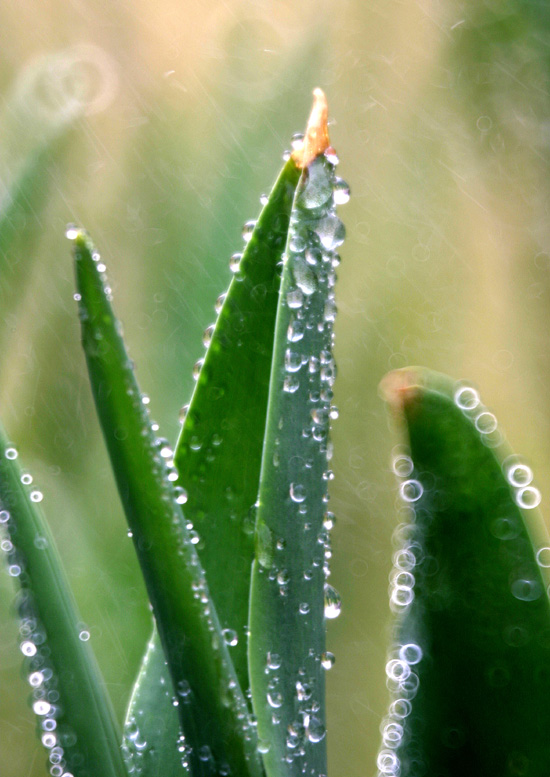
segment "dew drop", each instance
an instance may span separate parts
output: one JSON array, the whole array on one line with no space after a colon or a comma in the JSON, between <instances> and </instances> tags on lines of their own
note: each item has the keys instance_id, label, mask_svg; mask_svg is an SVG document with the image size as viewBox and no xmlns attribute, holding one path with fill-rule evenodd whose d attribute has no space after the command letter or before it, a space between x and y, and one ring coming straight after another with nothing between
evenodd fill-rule
<instances>
[{"instance_id":1,"label":"dew drop","mask_svg":"<svg viewBox=\"0 0 550 777\"><path fill-rule=\"evenodd\" d=\"M305 501L306 497L306 491L304 486L296 483L292 483L289 491L291 499L296 503L301 503Z\"/></svg>"},{"instance_id":2,"label":"dew drop","mask_svg":"<svg viewBox=\"0 0 550 777\"><path fill-rule=\"evenodd\" d=\"M413 643L409 643L402 646L399 651L399 658L403 661L410 665L418 664L422 658L423 652L419 645Z\"/></svg>"},{"instance_id":3,"label":"dew drop","mask_svg":"<svg viewBox=\"0 0 550 777\"><path fill-rule=\"evenodd\" d=\"M222 630L222 634L224 638L225 643L229 646L233 647L238 644L238 636L236 630L226 628Z\"/></svg>"},{"instance_id":4,"label":"dew drop","mask_svg":"<svg viewBox=\"0 0 550 777\"><path fill-rule=\"evenodd\" d=\"M204 358L200 358L202 359L197 360L193 368L192 375L194 380L198 380L202 367L204 363Z\"/></svg>"},{"instance_id":5,"label":"dew drop","mask_svg":"<svg viewBox=\"0 0 550 777\"><path fill-rule=\"evenodd\" d=\"M204 330L202 340L204 346L206 349L210 345L215 328L215 324L211 324Z\"/></svg>"},{"instance_id":6,"label":"dew drop","mask_svg":"<svg viewBox=\"0 0 550 777\"><path fill-rule=\"evenodd\" d=\"M479 393L474 388L467 386L462 386L455 392L454 397L455 404L462 410L466 411L470 411L476 408L480 403Z\"/></svg>"},{"instance_id":7,"label":"dew drop","mask_svg":"<svg viewBox=\"0 0 550 777\"><path fill-rule=\"evenodd\" d=\"M303 303L303 292L299 289L294 289L287 292L286 298L288 307L292 309L298 309L302 307Z\"/></svg>"},{"instance_id":8,"label":"dew drop","mask_svg":"<svg viewBox=\"0 0 550 777\"><path fill-rule=\"evenodd\" d=\"M323 526L326 531L332 530L335 524L336 520L335 514L330 511L324 512L323 521Z\"/></svg>"},{"instance_id":9,"label":"dew drop","mask_svg":"<svg viewBox=\"0 0 550 777\"><path fill-rule=\"evenodd\" d=\"M90 632L86 629L82 629L79 633L79 638L82 642L86 642L90 640Z\"/></svg>"},{"instance_id":10,"label":"dew drop","mask_svg":"<svg viewBox=\"0 0 550 777\"><path fill-rule=\"evenodd\" d=\"M48 714L51 710L51 705L47 701L43 700L38 700L33 703L33 710L36 715L40 716L44 716Z\"/></svg>"},{"instance_id":11,"label":"dew drop","mask_svg":"<svg viewBox=\"0 0 550 777\"><path fill-rule=\"evenodd\" d=\"M306 736L311 743L317 743L322 741L327 733L321 720L312 715L310 716L306 726Z\"/></svg>"},{"instance_id":12,"label":"dew drop","mask_svg":"<svg viewBox=\"0 0 550 777\"><path fill-rule=\"evenodd\" d=\"M409 456L404 454L401 454L394 457L392 464L393 472L399 477L408 477L412 473L414 466L412 460Z\"/></svg>"},{"instance_id":13,"label":"dew drop","mask_svg":"<svg viewBox=\"0 0 550 777\"><path fill-rule=\"evenodd\" d=\"M237 273L240 269L240 265L243 254L241 253L236 253L231 256L229 266L232 273Z\"/></svg>"},{"instance_id":14,"label":"dew drop","mask_svg":"<svg viewBox=\"0 0 550 777\"><path fill-rule=\"evenodd\" d=\"M18 452L16 448L12 447L8 447L5 451L5 457L9 460L13 460L17 459L18 455Z\"/></svg>"},{"instance_id":15,"label":"dew drop","mask_svg":"<svg viewBox=\"0 0 550 777\"><path fill-rule=\"evenodd\" d=\"M30 494L30 500L35 503L40 503L43 499L43 494L41 491L37 490L33 490Z\"/></svg>"},{"instance_id":16,"label":"dew drop","mask_svg":"<svg viewBox=\"0 0 550 777\"><path fill-rule=\"evenodd\" d=\"M349 201L350 197L350 188L346 181L341 178L336 177L333 189L333 197L335 205L341 205L345 204Z\"/></svg>"},{"instance_id":17,"label":"dew drop","mask_svg":"<svg viewBox=\"0 0 550 777\"><path fill-rule=\"evenodd\" d=\"M403 482L400 486L399 490L401 498L406 502L411 503L419 500L423 493L423 488L420 482L414 479L410 479Z\"/></svg>"},{"instance_id":18,"label":"dew drop","mask_svg":"<svg viewBox=\"0 0 550 777\"><path fill-rule=\"evenodd\" d=\"M335 658L334 654L326 650L321 656L321 665L326 671L330 670L333 666L335 662Z\"/></svg>"},{"instance_id":19,"label":"dew drop","mask_svg":"<svg viewBox=\"0 0 550 777\"><path fill-rule=\"evenodd\" d=\"M32 484L33 480L32 476L28 473L24 473L21 477L20 479L21 481L24 485L28 485Z\"/></svg>"},{"instance_id":20,"label":"dew drop","mask_svg":"<svg viewBox=\"0 0 550 777\"><path fill-rule=\"evenodd\" d=\"M324 591L324 616L328 619L335 619L341 614L341 599L339 594L334 587L325 582Z\"/></svg>"},{"instance_id":21,"label":"dew drop","mask_svg":"<svg viewBox=\"0 0 550 777\"><path fill-rule=\"evenodd\" d=\"M333 250L337 248L344 242L345 236L345 229L344 225L338 217L333 214L329 214L319 221L316 227L316 231L319 237L321 243L326 250Z\"/></svg>"},{"instance_id":22,"label":"dew drop","mask_svg":"<svg viewBox=\"0 0 550 777\"><path fill-rule=\"evenodd\" d=\"M283 702L283 697L281 693L273 690L267 693L267 700L269 705L273 708L278 708L282 706Z\"/></svg>"},{"instance_id":23,"label":"dew drop","mask_svg":"<svg viewBox=\"0 0 550 777\"><path fill-rule=\"evenodd\" d=\"M534 509L541 503L541 494L537 488L530 486L526 486L526 487L519 489L515 495L515 500L518 506L524 509Z\"/></svg>"},{"instance_id":24,"label":"dew drop","mask_svg":"<svg viewBox=\"0 0 550 777\"><path fill-rule=\"evenodd\" d=\"M80 232L80 229L73 223L66 224L65 233L66 238L72 240L76 239Z\"/></svg>"},{"instance_id":25,"label":"dew drop","mask_svg":"<svg viewBox=\"0 0 550 777\"><path fill-rule=\"evenodd\" d=\"M292 373L296 372L300 370L302 366L302 358L301 354L288 348L285 353L285 371Z\"/></svg>"},{"instance_id":26,"label":"dew drop","mask_svg":"<svg viewBox=\"0 0 550 777\"><path fill-rule=\"evenodd\" d=\"M299 612L300 614L305 615L309 613L310 609L310 605L306 602L302 602L299 606Z\"/></svg>"},{"instance_id":27,"label":"dew drop","mask_svg":"<svg viewBox=\"0 0 550 777\"><path fill-rule=\"evenodd\" d=\"M536 556L536 560L540 567L546 568L550 568L550 547L543 547L538 550Z\"/></svg>"},{"instance_id":28,"label":"dew drop","mask_svg":"<svg viewBox=\"0 0 550 777\"><path fill-rule=\"evenodd\" d=\"M215 311L218 315L220 313L224 302L226 297L226 293L222 293L217 299L217 300L215 304Z\"/></svg>"},{"instance_id":29,"label":"dew drop","mask_svg":"<svg viewBox=\"0 0 550 777\"><path fill-rule=\"evenodd\" d=\"M481 434L485 435L493 433L497 428L498 425L496 417L491 413L487 411L482 411L475 419L475 427Z\"/></svg>"},{"instance_id":30,"label":"dew drop","mask_svg":"<svg viewBox=\"0 0 550 777\"><path fill-rule=\"evenodd\" d=\"M249 242L252 236L254 229L256 225L256 220L248 220L243 226L242 233L242 237L246 244Z\"/></svg>"},{"instance_id":31,"label":"dew drop","mask_svg":"<svg viewBox=\"0 0 550 777\"><path fill-rule=\"evenodd\" d=\"M283 390L288 393L294 393L300 388L300 383L297 374L290 374L285 377L283 384Z\"/></svg>"},{"instance_id":32,"label":"dew drop","mask_svg":"<svg viewBox=\"0 0 550 777\"><path fill-rule=\"evenodd\" d=\"M276 653L268 652L267 655L267 668L270 670L276 670L280 668L282 661L280 655Z\"/></svg>"},{"instance_id":33,"label":"dew drop","mask_svg":"<svg viewBox=\"0 0 550 777\"><path fill-rule=\"evenodd\" d=\"M20 644L20 649L23 654L28 657L32 657L36 655L37 651L37 647L33 642L29 641L25 641Z\"/></svg>"},{"instance_id":34,"label":"dew drop","mask_svg":"<svg viewBox=\"0 0 550 777\"><path fill-rule=\"evenodd\" d=\"M188 499L188 495L186 490L182 487L178 486L174 488L175 501L181 505L186 503Z\"/></svg>"}]
</instances>

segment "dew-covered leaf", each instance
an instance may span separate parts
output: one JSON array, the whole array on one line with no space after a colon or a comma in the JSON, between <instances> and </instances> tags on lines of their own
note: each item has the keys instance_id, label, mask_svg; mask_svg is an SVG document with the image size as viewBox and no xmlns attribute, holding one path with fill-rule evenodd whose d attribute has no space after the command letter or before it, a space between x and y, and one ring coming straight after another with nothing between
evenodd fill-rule
<instances>
[{"instance_id":1,"label":"dew-covered leaf","mask_svg":"<svg viewBox=\"0 0 550 777\"><path fill-rule=\"evenodd\" d=\"M334 208L334 165L337 160L326 135L326 104L316 103L299 159L304 166L292 210L278 309L255 533L256 551L252 574L249 653L252 700L258 723L259 744L268 776L326 774L325 687L322 660L325 649L325 596L329 597L328 615L339 613L339 596L326 582L326 556L329 545L326 516L330 453L328 436L335 368L332 350L335 268L339 260L337 250L345 234ZM312 127L317 133L318 146L310 145Z\"/></svg>"},{"instance_id":2,"label":"dew-covered leaf","mask_svg":"<svg viewBox=\"0 0 550 777\"><path fill-rule=\"evenodd\" d=\"M198 551L242 687L248 689L247 644L248 611L251 568L254 550L254 504L257 498L266 415L282 257L286 243L291 208L300 173L292 158L285 165L257 221L246 225L243 233L246 243L243 253L232 257L233 279L223 300L216 324L205 331L206 355L196 366L197 383L184 419L174 458L186 496L185 515L193 524L200 538Z\"/></svg>"},{"instance_id":3,"label":"dew-covered leaf","mask_svg":"<svg viewBox=\"0 0 550 777\"><path fill-rule=\"evenodd\" d=\"M125 777L126 773L120 750L120 736L110 701L88 640L90 636L80 618L53 539L41 509L42 492L32 485L32 476L19 468L16 449L8 443L5 432L0 427L0 528L3 534L1 545L7 559L9 573L20 588L15 606L20 620L20 648L25 660L25 675L30 687L32 708L37 717L37 727L42 742L50 758L50 765L62 765L64 773L85 777L94 774L110 777Z\"/></svg>"},{"instance_id":4,"label":"dew-covered leaf","mask_svg":"<svg viewBox=\"0 0 550 777\"><path fill-rule=\"evenodd\" d=\"M178 712L174 702L185 703L185 696L191 691L188 683L180 684L178 695L174 690L172 681L156 627L147 648L128 708L124 726L123 753L128 765L128 770L131 774L136 773L143 777L185 777L190 774L187 747L180 726Z\"/></svg>"},{"instance_id":5,"label":"dew-covered leaf","mask_svg":"<svg viewBox=\"0 0 550 777\"><path fill-rule=\"evenodd\" d=\"M157 437L157 430L149 418L148 399L141 394L110 302L111 292L105 281L105 268L88 237L80 230L71 228L68 233L75 242L76 274L83 345L97 410L119 491L142 570L174 686L187 681L191 690L184 703L178 704L181 725L191 752L190 759L194 777L211 774L221 769L229 769L233 774L261 776L261 766L255 746L255 730L249 726L246 703L235 672L195 546L195 537L188 527L182 513L180 496L174 484L173 452L167 441Z\"/></svg>"},{"instance_id":6,"label":"dew-covered leaf","mask_svg":"<svg viewBox=\"0 0 550 777\"><path fill-rule=\"evenodd\" d=\"M428 371L412 368L389 374L383 386L386 397L404 421L410 447L395 455L394 463L404 507L397 531L390 603L397 616L386 672L394 698L383 726L383 742L377 764L382 774L412 777L420 773L461 777L493 774L544 777L550 770L548 735L550 724L550 609L547 591L550 548L537 506L541 498L529 467L508 450L494 415L483 406L475 388Z\"/></svg>"}]
</instances>

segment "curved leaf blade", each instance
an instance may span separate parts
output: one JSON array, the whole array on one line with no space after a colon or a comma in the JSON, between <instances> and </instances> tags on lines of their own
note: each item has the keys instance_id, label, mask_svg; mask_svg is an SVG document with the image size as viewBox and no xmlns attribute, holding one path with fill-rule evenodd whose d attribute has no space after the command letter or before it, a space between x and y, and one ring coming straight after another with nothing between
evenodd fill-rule
<instances>
[{"instance_id":1,"label":"curved leaf blade","mask_svg":"<svg viewBox=\"0 0 550 777\"><path fill-rule=\"evenodd\" d=\"M138 773L143 777L185 777L190 774L188 756L184 739L181 733L178 713L173 701L176 697L168 667L156 628L154 627L128 707L124 726L123 753L128 764L130 773ZM184 697L180 695L179 703L184 703Z\"/></svg>"},{"instance_id":2,"label":"curved leaf blade","mask_svg":"<svg viewBox=\"0 0 550 777\"><path fill-rule=\"evenodd\" d=\"M100 774L110 777L127 777L120 749L120 737L113 710L90 644L81 639L82 624L53 539L40 507L41 493L24 485L29 474L23 474L16 460L17 455L0 427L0 522L7 531L10 572L20 586L17 606L22 637L21 650L28 657L27 676L33 691L33 708L38 717L42 741L47 749L57 748L65 771L79 777Z\"/></svg>"},{"instance_id":3,"label":"curved leaf blade","mask_svg":"<svg viewBox=\"0 0 550 777\"><path fill-rule=\"evenodd\" d=\"M195 776L212 774L218 768L229 768L233 773L261 777L261 766L255 747L255 733L248 724L247 707L235 673L195 547L182 512L166 462L172 455L167 442L156 438L120 333L120 326L111 308L110 293L104 284L104 269L90 240L83 232L74 229L75 262L83 345L98 415L136 549L175 688L182 683L190 683L189 702L178 706L183 731L190 747L192 770Z\"/></svg>"},{"instance_id":4,"label":"curved leaf blade","mask_svg":"<svg viewBox=\"0 0 550 777\"><path fill-rule=\"evenodd\" d=\"M246 640L251 569L254 552L254 517L250 513L257 498L267 405L282 256L285 248L291 208L300 172L291 158L285 165L258 220L247 244L218 316L176 448L175 461L179 474L179 481L189 494L184 511L194 525L201 539L198 550L220 620L230 642L237 641L230 650L242 688L249 688Z\"/></svg>"},{"instance_id":5,"label":"curved leaf blade","mask_svg":"<svg viewBox=\"0 0 550 777\"><path fill-rule=\"evenodd\" d=\"M323 153L329 142L307 158L293 206L277 315L266 432L262 462L256 528L256 553L253 567L250 606L249 662L253 707L258 720L258 735L268 777L326 773L325 704L324 672L321 662L325 647L324 599L326 595L324 545L327 541L323 526L327 498L328 443L327 439L335 368L331 350L334 313L334 267L338 262L336 250L343 240L343 226L335 214L333 194L335 179L333 165ZM326 123L317 127L321 136L326 132Z\"/></svg>"},{"instance_id":6,"label":"curved leaf blade","mask_svg":"<svg viewBox=\"0 0 550 777\"><path fill-rule=\"evenodd\" d=\"M550 725L550 670L550 608L545 567L550 561L550 551L536 506L541 496L530 483L533 473L504 446L494 416L482 406L475 389L423 369L412 368L388 375L384 387L387 397L404 419L412 456L402 455L394 467L405 474L399 491L410 506L408 523L399 527L404 543L396 555L391 602L398 615L394 643L386 671L396 696L384 729L385 746L377 760L381 772L413 777L421 767L431 774L474 775L523 773L539 777L548 773L550 758L546 733Z\"/></svg>"}]
</instances>

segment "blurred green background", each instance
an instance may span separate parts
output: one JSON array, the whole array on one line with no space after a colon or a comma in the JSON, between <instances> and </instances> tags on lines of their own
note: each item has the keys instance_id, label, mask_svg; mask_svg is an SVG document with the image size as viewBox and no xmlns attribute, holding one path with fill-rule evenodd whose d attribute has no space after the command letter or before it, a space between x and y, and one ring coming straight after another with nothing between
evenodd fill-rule
<instances>
[{"instance_id":1,"label":"blurred green background","mask_svg":"<svg viewBox=\"0 0 550 777\"><path fill-rule=\"evenodd\" d=\"M271 187L292 134L304 128L315 85L327 91L332 119L331 135L341 160L339 172L352 186L352 201L340 212L349 230L339 274L336 354L339 367L332 506L339 520L333 533L332 582L343 596L342 617L329 624L329 646L337 658L328 678L330 774L374 775L379 723L387 703L384 669L389 617L387 589L396 514L395 486L389 463L396 442L376 386L389 369L417 363L473 381L501 423L513 448L533 465L544 500L549 497L550 261L549 175L550 127L550 5L544 0L230 0L19 1L0 9L0 414L24 462L45 494L44 504L117 710L121 716L150 626L144 592L94 412L79 340L70 249L63 232L68 221L87 227L102 252L142 389L150 394L152 412L167 437L176 440L179 408L190 397L192 364L202 355L201 332L214 320L214 300L229 284L228 256L239 248L241 224L259 213L259 196ZM12 615L13 587L4 570L0 575L0 762L3 777L43 776L45 756L36 739Z\"/></svg>"}]
</instances>

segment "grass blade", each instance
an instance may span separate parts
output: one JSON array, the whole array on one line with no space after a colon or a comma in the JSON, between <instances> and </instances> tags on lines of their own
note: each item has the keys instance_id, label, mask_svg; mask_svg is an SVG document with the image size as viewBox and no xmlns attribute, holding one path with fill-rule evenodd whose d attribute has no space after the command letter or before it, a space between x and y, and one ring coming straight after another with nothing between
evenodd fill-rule
<instances>
[{"instance_id":1,"label":"grass blade","mask_svg":"<svg viewBox=\"0 0 550 777\"><path fill-rule=\"evenodd\" d=\"M124 727L123 752L128 763L130 773L137 773L142 777L184 777L190 773L188 767L188 756L181 732L178 713L173 701L176 696L164 654L155 628L147 649L129 704ZM180 694L180 702L184 704L184 695Z\"/></svg>"},{"instance_id":2,"label":"grass blade","mask_svg":"<svg viewBox=\"0 0 550 777\"><path fill-rule=\"evenodd\" d=\"M335 180L326 127L326 100L318 91L299 163L304 167L293 206L277 315L265 441L262 461L256 530L256 555L252 573L249 654L253 708L258 720L258 734L267 775L326 774L325 689L321 662L325 647L324 601L325 587L323 518L327 502L329 418L335 369L331 351L334 314L334 266L339 262L335 249L343 242L344 228L335 215L333 193Z\"/></svg>"},{"instance_id":3,"label":"grass blade","mask_svg":"<svg viewBox=\"0 0 550 777\"><path fill-rule=\"evenodd\" d=\"M176 450L175 461L181 484L189 494L185 512L201 538L198 550L222 626L232 647L231 653L242 688L249 688L246 639L251 569L254 552L254 516L249 515L257 498L266 415L275 322L280 281L280 265L285 247L291 208L300 172L292 159L285 165L258 220L241 259L234 264L235 273L220 311L184 422ZM231 585L228 584L227 570L231 568Z\"/></svg>"},{"instance_id":4,"label":"grass blade","mask_svg":"<svg viewBox=\"0 0 550 777\"><path fill-rule=\"evenodd\" d=\"M399 613L387 673L395 698L384 726L384 748L379 755L379 770L385 774L414 775L421 769L427 774L461 775L512 774L547 775L550 765L547 733L550 726L549 692L550 606L546 590L550 550L537 507L540 497L529 468L509 452L493 415L484 408L475 389L430 372L414 368L389 374L383 386L387 398L404 420L410 444L410 456L403 454L394 463L394 469L404 477L399 490L409 507L408 522L398 527L402 545L394 559L392 606Z\"/></svg>"},{"instance_id":5,"label":"grass blade","mask_svg":"<svg viewBox=\"0 0 550 777\"><path fill-rule=\"evenodd\" d=\"M192 772L195 776L211 774L218 768L228 768L236 775L261 775L261 767L255 747L255 735L248 723L246 703L238 682L191 535L187 528L166 463L173 455L167 443L156 438L120 333L120 326L112 311L109 290L104 286L103 267L89 238L77 229L69 233L75 242L76 273L83 344L96 406L122 501L125 509L175 688L187 681L192 689L187 703L178 704L180 719L191 753Z\"/></svg>"},{"instance_id":6,"label":"grass blade","mask_svg":"<svg viewBox=\"0 0 550 777\"><path fill-rule=\"evenodd\" d=\"M53 539L38 503L42 498L41 493L24 484L32 482L32 478L20 470L15 449L8 443L4 431L0 428L0 520L8 535L2 546L8 552L9 570L20 586L17 607L20 619L21 651L28 657L27 678L33 690L33 709L37 715L42 742L50 753L51 764L62 763L64 772L84 777L94 774L110 777L125 777L126 773L120 749L120 738L113 711L90 645L83 640L82 623L64 573Z\"/></svg>"}]
</instances>

